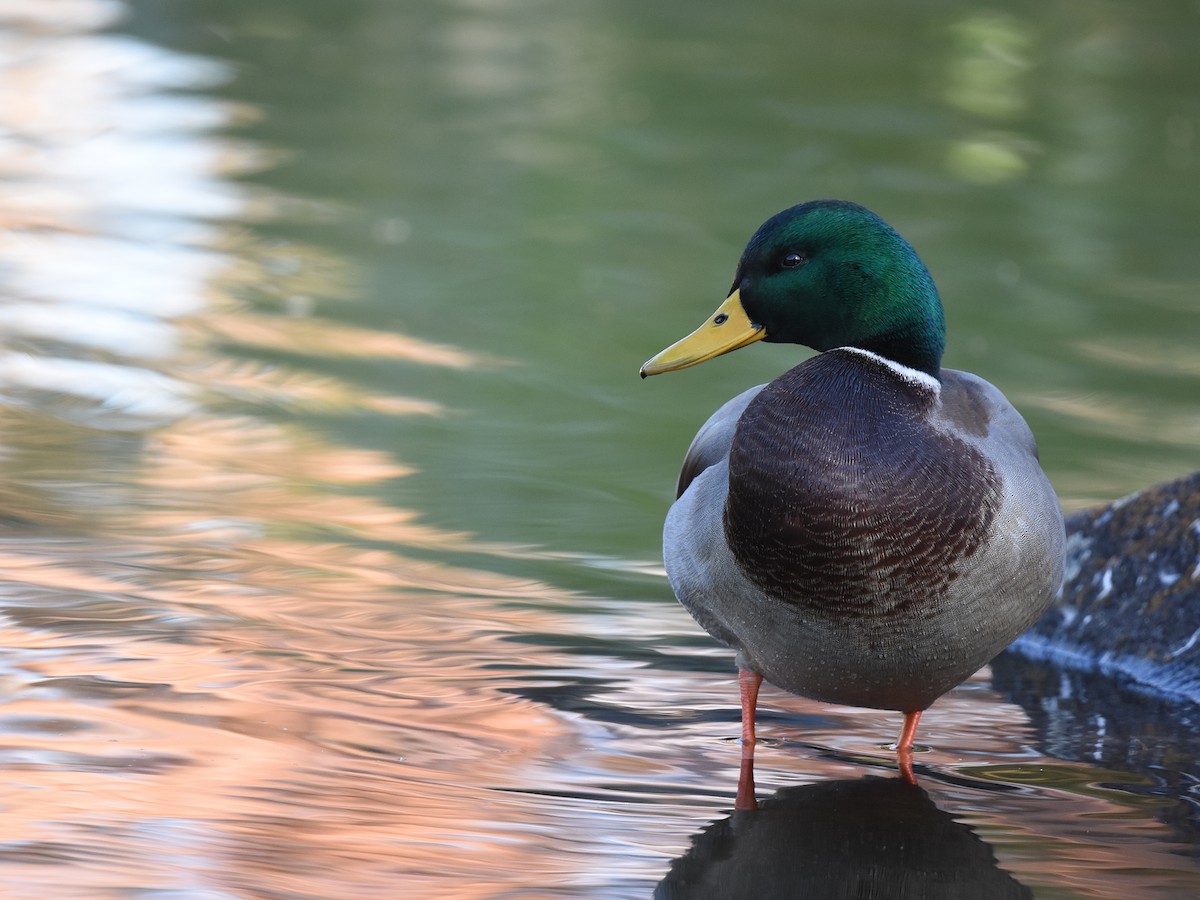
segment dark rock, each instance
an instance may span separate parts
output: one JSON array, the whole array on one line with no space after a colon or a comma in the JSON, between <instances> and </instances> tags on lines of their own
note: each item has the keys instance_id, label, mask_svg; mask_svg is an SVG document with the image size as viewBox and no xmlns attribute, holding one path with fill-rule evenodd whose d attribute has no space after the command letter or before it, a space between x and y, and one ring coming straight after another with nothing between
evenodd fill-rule
<instances>
[{"instance_id":1,"label":"dark rock","mask_svg":"<svg viewBox=\"0 0 1200 900\"><path fill-rule=\"evenodd\" d=\"M1200 702L1200 476L1200 471L1184 478L1156 486L1101 508L1078 513L1067 519L1067 555L1064 587L1054 606L1011 648L1017 653L1069 668L1091 670L1132 682L1158 693Z\"/></svg>"}]
</instances>

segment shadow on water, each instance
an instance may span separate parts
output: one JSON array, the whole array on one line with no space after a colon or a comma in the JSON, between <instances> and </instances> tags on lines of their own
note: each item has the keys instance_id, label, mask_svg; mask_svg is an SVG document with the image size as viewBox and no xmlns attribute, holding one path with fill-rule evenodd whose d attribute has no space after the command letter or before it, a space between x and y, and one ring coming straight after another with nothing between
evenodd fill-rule
<instances>
[{"instance_id":1,"label":"shadow on water","mask_svg":"<svg viewBox=\"0 0 1200 900\"><path fill-rule=\"evenodd\" d=\"M939 898L1030 898L1034 894L999 865L990 846L971 829L940 809L923 789L896 779L865 778L784 788L760 803L759 810L733 813L696 836L688 853L675 861L654 893L657 900L739 900L802 897L842 898L881 897L932 900Z\"/></svg>"},{"instance_id":2,"label":"shadow on water","mask_svg":"<svg viewBox=\"0 0 1200 900\"><path fill-rule=\"evenodd\" d=\"M1189 847L1194 855L1200 848L1200 719L1193 705L1157 695L1135 684L1095 674L1066 670L1008 653L993 662L993 685L1003 696L1024 708L1037 732L1039 749L1052 758L1102 767L1115 772L1138 773L1142 783L1130 782L1123 788L1138 797L1157 798L1155 816L1172 830L1174 840Z\"/></svg>"}]
</instances>

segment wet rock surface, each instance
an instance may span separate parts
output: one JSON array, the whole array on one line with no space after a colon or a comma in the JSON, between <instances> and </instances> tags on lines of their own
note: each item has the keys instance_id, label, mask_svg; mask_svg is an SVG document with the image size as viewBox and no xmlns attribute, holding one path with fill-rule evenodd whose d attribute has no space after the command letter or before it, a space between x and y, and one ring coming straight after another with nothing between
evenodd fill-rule
<instances>
[{"instance_id":1,"label":"wet rock surface","mask_svg":"<svg viewBox=\"0 0 1200 900\"><path fill-rule=\"evenodd\" d=\"M1164 696L1200 702L1200 476L1199 472L1175 481L1160 484L1100 508L1077 513L1067 520L1067 559L1063 592L1052 608L1012 647L1012 652L1076 670L1096 671Z\"/></svg>"}]
</instances>

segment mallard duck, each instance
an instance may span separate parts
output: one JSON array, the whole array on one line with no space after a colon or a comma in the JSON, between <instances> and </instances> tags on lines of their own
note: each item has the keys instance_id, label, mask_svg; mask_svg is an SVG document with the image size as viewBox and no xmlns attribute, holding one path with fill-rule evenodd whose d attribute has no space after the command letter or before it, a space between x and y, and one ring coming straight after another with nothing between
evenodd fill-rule
<instances>
[{"instance_id":1,"label":"mallard duck","mask_svg":"<svg viewBox=\"0 0 1200 900\"><path fill-rule=\"evenodd\" d=\"M1031 429L998 389L974 374L941 368L945 331L942 303L932 278L912 246L876 214L850 201L813 201L794 206L767 220L748 241L727 299L699 329L644 363L641 377L689 367L757 341L803 344L819 352L767 384L754 387L727 402L701 427L686 454L664 531L664 557L671 586L679 600L711 635L735 650L741 688L743 753L753 753L757 696L762 679L795 694L833 703L901 711L905 721L896 748L902 770L910 779L913 742L921 712L992 659L1045 611L1063 582L1064 525L1059 502L1040 466Z\"/></svg>"}]
</instances>

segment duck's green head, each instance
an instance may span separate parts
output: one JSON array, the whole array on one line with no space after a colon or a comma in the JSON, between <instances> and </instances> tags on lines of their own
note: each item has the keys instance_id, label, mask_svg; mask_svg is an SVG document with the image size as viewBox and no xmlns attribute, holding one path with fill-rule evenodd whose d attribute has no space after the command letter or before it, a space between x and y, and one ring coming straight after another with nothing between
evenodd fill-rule
<instances>
[{"instance_id":1,"label":"duck's green head","mask_svg":"<svg viewBox=\"0 0 1200 900\"><path fill-rule=\"evenodd\" d=\"M819 351L848 346L863 349L937 377L944 344L945 328L941 302L932 278L911 245L875 213L848 201L811 201L785 210L762 224L743 252L728 299L701 328L647 362L642 369L642 377L694 365L758 340L803 344Z\"/></svg>"}]
</instances>

